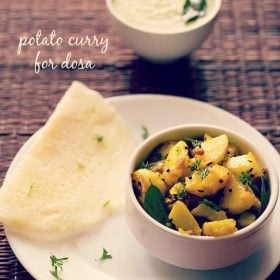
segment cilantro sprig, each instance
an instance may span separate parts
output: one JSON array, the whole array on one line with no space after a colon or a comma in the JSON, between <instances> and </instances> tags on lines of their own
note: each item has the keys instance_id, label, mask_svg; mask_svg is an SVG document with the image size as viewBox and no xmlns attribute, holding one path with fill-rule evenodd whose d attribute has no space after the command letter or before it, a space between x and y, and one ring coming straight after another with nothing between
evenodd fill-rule
<instances>
[{"instance_id":1,"label":"cilantro sprig","mask_svg":"<svg viewBox=\"0 0 280 280\"><path fill-rule=\"evenodd\" d=\"M58 258L54 255L52 255L50 256L51 264L53 268L50 272L53 277L58 280L62 280L61 275L63 268L64 262L68 260L68 257Z\"/></svg>"},{"instance_id":2,"label":"cilantro sprig","mask_svg":"<svg viewBox=\"0 0 280 280\"><path fill-rule=\"evenodd\" d=\"M202 180L205 178L206 178L209 173L209 169L207 167L199 170L199 175Z\"/></svg>"},{"instance_id":3,"label":"cilantro sprig","mask_svg":"<svg viewBox=\"0 0 280 280\"><path fill-rule=\"evenodd\" d=\"M186 191L183 187L182 189L178 190L177 194L176 195L177 199L179 200L183 200L187 192Z\"/></svg>"},{"instance_id":4,"label":"cilantro sprig","mask_svg":"<svg viewBox=\"0 0 280 280\"><path fill-rule=\"evenodd\" d=\"M148 161L143 161L142 163L141 161L138 167L138 169L149 169L154 165Z\"/></svg>"},{"instance_id":5,"label":"cilantro sprig","mask_svg":"<svg viewBox=\"0 0 280 280\"><path fill-rule=\"evenodd\" d=\"M248 187L252 186L252 182L251 173L250 171L245 171L247 172L243 172L237 176L237 177L243 185L248 186L250 186Z\"/></svg>"},{"instance_id":6,"label":"cilantro sprig","mask_svg":"<svg viewBox=\"0 0 280 280\"><path fill-rule=\"evenodd\" d=\"M197 158L193 163L189 165L189 167L191 170L191 172L197 171L199 168L199 166L201 162L201 160L197 160Z\"/></svg>"}]
</instances>

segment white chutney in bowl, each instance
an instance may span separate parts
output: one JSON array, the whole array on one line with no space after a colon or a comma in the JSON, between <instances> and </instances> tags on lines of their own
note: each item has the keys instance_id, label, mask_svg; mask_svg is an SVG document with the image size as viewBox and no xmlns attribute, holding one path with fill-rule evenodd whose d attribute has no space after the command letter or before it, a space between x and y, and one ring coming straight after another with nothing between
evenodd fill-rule
<instances>
[{"instance_id":1,"label":"white chutney in bowl","mask_svg":"<svg viewBox=\"0 0 280 280\"><path fill-rule=\"evenodd\" d=\"M177 1L171 0L136 0L132 1L120 0L106 0L107 6L114 23L115 27L119 34L127 44L132 49L141 56L151 61L162 63L173 61L187 55L194 50L198 48L211 32L213 25L221 6L221 0L206 0L202 2L205 3L201 16L197 16L196 11L191 10L187 20L183 15L186 1L182 0ZM192 0L192 2L201 2L199 1Z\"/></svg>"}]
</instances>

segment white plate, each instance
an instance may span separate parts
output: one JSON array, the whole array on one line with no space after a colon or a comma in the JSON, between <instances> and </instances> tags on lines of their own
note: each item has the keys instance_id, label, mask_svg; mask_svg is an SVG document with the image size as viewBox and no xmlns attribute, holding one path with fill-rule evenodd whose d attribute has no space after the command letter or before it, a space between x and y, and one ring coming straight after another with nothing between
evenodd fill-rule
<instances>
[{"instance_id":1,"label":"white plate","mask_svg":"<svg viewBox=\"0 0 280 280\"><path fill-rule=\"evenodd\" d=\"M238 279L250 279L255 280L264 279L278 266L280 259L280 252L278 244L280 244L280 225L275 216L265 246L260 249L253 255L241 263L223 269L207 271L188 270L175 267L164 263L149 255L136 241L131 235L122 214L109 218L98 231L88 235L84 235L80 238L55 245L41 244L26 240L15 234L7 232L9 242L15 254L26 269L37 279L53 279L50 273L51 266L49 257L52 253L59 257L68 257L69 261L63 265L63 279L102 280L102 279L137 280L192 279L190 280L203 279L235 279L238 274ZM200 122L228 127L241 133L257 145L261 146L264 153L269 155L276 166L280 167L280 156L274 147L258 132L253 127L231 114L208 104L190 99L163 95L143 95L139 94L109 98L109 101L128 122L137 140L142 141L143 126L147 127L151 134L163 128L178 124ZM102 262L94 260L100 257L104 246L114 258ZM21 149L21 154L25 151L32 138L24 145L25 149ZM280 206L279 200L275 209L279 214ZM13 162L14 165L19 156L20 152Z\"/></svg>"}]
</instances>

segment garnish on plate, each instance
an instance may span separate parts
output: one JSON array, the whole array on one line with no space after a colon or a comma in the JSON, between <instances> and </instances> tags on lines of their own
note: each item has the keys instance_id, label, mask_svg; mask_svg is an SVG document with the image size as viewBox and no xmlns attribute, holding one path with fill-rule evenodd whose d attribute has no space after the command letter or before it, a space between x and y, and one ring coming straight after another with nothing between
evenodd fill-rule
<instances>
[{"instance_id":1,"label":"garnish on plate","mask_svg":"<svg viewBox=\"0 0 280 280\"><path fill-rule=\"evenodd\" d=\"M61 275L63 268L64 262L68 260L68 257L58 258L54 255L52 255L50 256L51 264L53 268L50 272L53 277L58 280L62 280Z\"/></svg>"},{"instance_id":2,"label":"garnish on plate","mask_svg":"<svg viewBox=\"0 0 280 280\"><path fill-rule=\"evenodd\" d=\"M96 259L96 261L103 261L107 259L112 259L112 255L104 248L103 249L102 254L100 258Z\"/></svg>"},{"instance_id":3,"label":"garnish on plate","mask_svg":"<svg viewBox=\"0 0 280 280\"><path fill-rule=\"evenodd\" d=\"M149 132L147 127L146 126L142 126L142 132L143 130L142 137L144 140L148 138L149 136Z\"/></svg>"}]
</instances>

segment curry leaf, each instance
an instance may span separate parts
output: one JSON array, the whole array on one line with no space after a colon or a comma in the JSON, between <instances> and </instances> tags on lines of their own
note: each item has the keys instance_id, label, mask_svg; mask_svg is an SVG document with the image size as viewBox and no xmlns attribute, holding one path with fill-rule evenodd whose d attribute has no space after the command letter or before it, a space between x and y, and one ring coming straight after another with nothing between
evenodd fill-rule
<instances>
[{"instance_id":1,"label":"curry leaf","mask_svg":"<svg viewBox=\"0 0 280 280\"><path fill-rule=\"evenodd\" d=\"M218 205L211 201L207 199L203 199L200 203L203 203L208 206L217 211L219 211L223 209Z\"/></svg>"},{"instance_id":2,"label":"curry leaf","mask_svg":"<svg viewBox=\"0 0 280 280\"><path fill-rule=\"evenodd\" d=\"M262 213L265 209L268 203L270 195L270 190L266 181L262 175L261 178L261 211Z\"/></svg>"},{"instance_id":3,"label":"curry leaf","mask_svg":"<svg viewBox=\"0 0 280 280\"><path fill-rule=\"evenodd\" d=\"M143 206L147 213L156 220L162 224L166 224L168 221L168 217L166 211L164 200L163 196L160 190L155 186L151 184L146 192Z\"/></svg>"}]
</instances>

